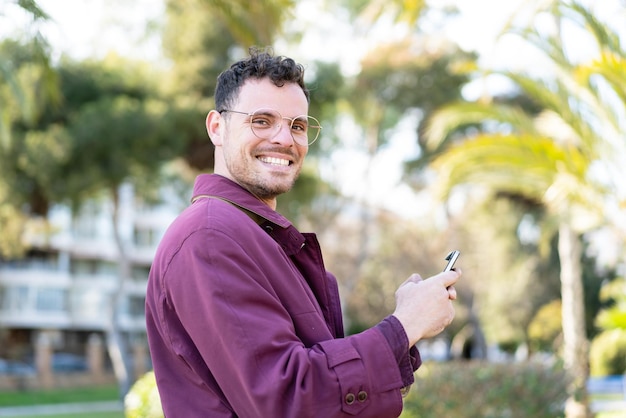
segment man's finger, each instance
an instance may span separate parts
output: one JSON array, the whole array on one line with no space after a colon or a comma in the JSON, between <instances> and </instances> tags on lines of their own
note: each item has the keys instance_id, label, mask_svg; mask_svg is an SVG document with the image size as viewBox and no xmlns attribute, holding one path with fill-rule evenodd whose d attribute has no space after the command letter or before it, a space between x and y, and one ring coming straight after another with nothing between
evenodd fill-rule
<instances>
[{"instance_id":1,"label":"man's finger","mask_svg":"<svg viewBox=\"0 0 626 418\"><path fill-rule=\"evenodd\" d=\"M443 283L446 287L449 287L455 284L462 274L461 268L456 268L447 272L441 273L442 277Z\"/></svg>"}]
</instances>

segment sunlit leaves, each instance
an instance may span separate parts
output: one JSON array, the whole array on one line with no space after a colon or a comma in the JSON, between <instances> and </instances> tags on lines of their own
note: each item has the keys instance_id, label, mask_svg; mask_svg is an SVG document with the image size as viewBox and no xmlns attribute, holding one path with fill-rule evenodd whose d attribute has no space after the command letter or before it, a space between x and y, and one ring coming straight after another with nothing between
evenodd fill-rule
<instances>
[{"instance_id":1,"label":"sunlit leaves","mask_svg":"<svg viewBox=\"0 0 626 418\"><path fill-rule=\"evenodd\" d=\"M616 329L626 330L626 279L623 278L613 281L604 285L601 290L601 297L603 301L610 302L610 305L601 311L597 318L597 325L605 330Z\"/></svg>"}]
</instances>

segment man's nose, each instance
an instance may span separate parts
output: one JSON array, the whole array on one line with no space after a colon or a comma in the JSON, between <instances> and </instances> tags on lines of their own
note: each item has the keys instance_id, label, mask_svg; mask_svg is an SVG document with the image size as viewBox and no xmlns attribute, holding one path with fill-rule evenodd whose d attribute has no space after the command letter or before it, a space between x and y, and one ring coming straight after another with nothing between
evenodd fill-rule
<instances>
[{"instance_id":1,"label":"man's nose","mask_svg":"<svg viewBox=\"0 0 626 418\"><path fill-rule=\"evenodd\" d=\"M288 121L284 120L279 126L278 129L271 142L280 144L284 146L292 146L295 142L293 137L291 133L291 127Z\"/></svg>"}]
</instances>

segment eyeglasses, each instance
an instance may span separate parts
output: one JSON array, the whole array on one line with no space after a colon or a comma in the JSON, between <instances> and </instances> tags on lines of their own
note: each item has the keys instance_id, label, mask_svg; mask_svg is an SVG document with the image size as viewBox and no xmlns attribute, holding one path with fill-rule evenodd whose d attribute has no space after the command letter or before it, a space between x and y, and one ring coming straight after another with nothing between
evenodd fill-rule
<instances>
[{"instance_id":1,"label":"eyeglasses","mask_svg":"<svg viewBox=\"0 0 626 418\"><path fill-rule=\"evenodd\" d=\"M308 146L315 142L319 135L322 128L319 121L313 117L305 115L301 115L294 118L283 117L277 110L264 108L250 113L225 109L219 111L220 114L226 112L241 114L248 116L251 129L255 136L261 139L272 139L277 135L281 128L283 119L290 121L290 132L294 141L303 146Z\"/></svg>"}]
</instances>

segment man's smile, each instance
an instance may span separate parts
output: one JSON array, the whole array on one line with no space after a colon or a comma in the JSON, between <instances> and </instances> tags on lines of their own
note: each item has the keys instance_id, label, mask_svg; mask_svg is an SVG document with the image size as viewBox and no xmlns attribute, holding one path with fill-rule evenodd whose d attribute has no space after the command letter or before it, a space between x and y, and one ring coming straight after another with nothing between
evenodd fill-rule
<instances>
[{"instance_id":1,"label":"man's smile","mask_svg":"<svg viewBox=\"0 0 626 418\"><path fill-rule=\"evenodd\" d=\"M273 157L262 156L257 158L263 162L268 164L282 166L287 166L291 164L290 160Z\"/></svg>"}]
</instances>

